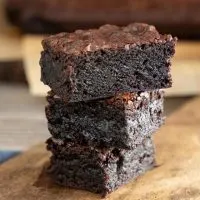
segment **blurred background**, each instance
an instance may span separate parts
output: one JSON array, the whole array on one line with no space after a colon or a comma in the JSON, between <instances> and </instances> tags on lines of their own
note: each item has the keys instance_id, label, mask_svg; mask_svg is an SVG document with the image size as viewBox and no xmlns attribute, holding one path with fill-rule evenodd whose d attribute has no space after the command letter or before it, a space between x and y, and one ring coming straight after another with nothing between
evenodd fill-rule
<instances>
[{"instance_id":1,"label":"blurred background","mask_svg":"<svg viewBox=\"0 0 200 200\"><path fill-rule=\"evenodd\" d=\"M166 108L167 117L192 98L200 93L200 0L112 0L8 0L0 0L0 164L13 156L24 151L37 143L44 142L48 136L46 120L44 115L45 97L48 88L43 85L40 81L40 73L39 60L41 48L41 41L44 36L50 34L67 31L73 31L77 29L94 28L107 23L119 25L126 25L132 22L143 22L155 25L161 33L169 33L179 38L176 55L173 61L172 71L174 83L173 88L167 91Z\"/></svg>"}]
</instances>

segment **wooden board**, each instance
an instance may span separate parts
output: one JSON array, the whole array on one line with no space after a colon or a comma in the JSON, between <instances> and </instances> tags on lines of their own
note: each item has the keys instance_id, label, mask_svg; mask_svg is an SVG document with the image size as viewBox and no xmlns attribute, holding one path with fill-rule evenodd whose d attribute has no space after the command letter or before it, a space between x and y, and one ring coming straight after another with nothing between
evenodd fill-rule
<instances>
[{"instance_id":1,"label":"wooden board","mask_svg":"<svg viewBox=\"0 0 200 200\"><path fill-rule=\"evenodd\" d=\"M179 42L177 48L177 52L175 57L173 61L172 74L174 83L172 88L167 90L167 96L185 96L197 94L200 94L200 42ZM23 39L22 43L23 55L25 66L31 94L38 96L45 96L49 88L43 85L40 81L40 68L39 63L40 53L42 49L41 44L42 36L27 35Z\"/></svg>"},{"instance_id":2,"label":"wooden board","mask_svg":"<svg viewBox=\"0 0 200 200\"><path fill-rule=\"evenodd\" d=\"M174 124L169 123L171 119L169 118L166 123L156 135L154 139L157 151L157 167L142 176L136 181L134 181L120 188L105 199L110 200L189 200L196 200L200 199L200 132L200 127L199 122L195 123L189 123L185 124L185 121ZM84 191L62 188L52 183L52 182L46 174L44 170L48 163L49 154L45 151L45 146L41 144L33 148L24 154L0 166L0 200L44 200L96 200L100 200L100 196ZM196 103L194 98L194 105L191 103L186 105L186 112L182 107L180 112L178 111L172 115L175 119L187 116L189 107L190 108L195 111ZM199 112L197 108L195 112Z\"/></svg>"}]
</instances>

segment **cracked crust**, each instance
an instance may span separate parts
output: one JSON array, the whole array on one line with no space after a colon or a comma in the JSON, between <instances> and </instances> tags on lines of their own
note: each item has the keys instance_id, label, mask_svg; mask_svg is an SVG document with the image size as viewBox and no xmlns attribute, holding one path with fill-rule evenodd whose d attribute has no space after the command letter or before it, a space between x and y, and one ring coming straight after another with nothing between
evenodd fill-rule
<instances>
[{"instance_id":1,"label":"cracked crust","mask_svg":"<svg viewBox=\"0 0 200 200\"><path fill-rule=\"evenodd\" d=\"M132 23L126 27L119 27L110 25L106 25L98 29L86 30L80 30L73 33L63 33L46 38L43 42L44 51L42 52L40 61L41 69L41 80L47 85L59 96L66 102L71 102L86 101L114 96L119 93L156 90L157 89L168 88L172 86L172 82L170 70L171 66L171 59L175 52L176 39L168 35L161 36L154 27L146 24Z\"/></svg>"},{"instance_id":2,"label":"cracked crust","mask_svg":"<svg viewBox=\"0 0 200 200\"><path fill-rule=\"evenodd\" d=\"M125 27L121 27L113 25L106 25L102 26L98 29L78 30L73 33L62 33L45 38L42 42L43 49L53 52L51 53L56 53L61 52L67 54L80 55L87 52L96 51L102 49L114 49L123 48L128 50L132 47L139 45L138 46L145 44L158 43L164 43L168 41L176 41L176 38L174 38L170 35L163 35L159 34L155 27L151 25L140 23L132 23Z\"/></svg>"}]
</instances>

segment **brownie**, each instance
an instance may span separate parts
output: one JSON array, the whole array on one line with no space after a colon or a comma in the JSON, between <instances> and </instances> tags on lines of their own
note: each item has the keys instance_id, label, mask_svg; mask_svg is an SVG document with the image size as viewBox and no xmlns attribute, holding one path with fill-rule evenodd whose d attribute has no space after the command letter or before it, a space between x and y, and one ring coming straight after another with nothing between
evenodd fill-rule
<instances>
[{"instance_id":1,"label":"brownie","mask_svg":"<svg viewBox=\"0 0 200 200\"><path fill-rule=\"evenodd\" d=\"M131 0L103 0L99 1L89 0L85 0L83 5L82 0L36 0L32 1L22 0L5 0L6 4L8 17L12 23L22 28L25 32L38 33L57 33L63 31L70 31L82 28L92 28L97 27L106 23L112 24L123 25L137 21L155 24L161 32L168 32L176 34L181 37L195 37L199 38L200 28L200 16L199 12L200 2L199 0L169 0L164 2L157 0Z\"/></svg>"},{"instance_id":2,"label":"brownie","mask_svg":"<svg viewBox=\"0 0 200 200\"><path fill-rule=\"evenodd\" d=\"M85 30L78 30L73 33L63 33L45 38L42 43L44 50L41 54L41 58L40 62L41 68L41 80L52 89L55 93L66 101L70 102L83 101L109 97L122 92L131 92L151 90L171 87L172 83L170 71L171 64L170 59L175 53L176 38L174 38L170 35L160 35L154 27L146 24L134 23L124 27L120 27L112 25L107 25L103 26L98 29Z\"/></svg>"},{"instance_id":3,"label":"brownie","mask_svg":"<svg viewBox=\"0 0 200 200\"><path fill-rule=\"evenodd\" d=\"M65 186L78 189L82 189L101 194L103 196L115 190L120 186L127 183L131 180L137 179L137 177L153 167L155 163L154 152L154 148L153 143L151 138L147 138L133 150L124 150L117 148L109 148L99 149L86 146L77 145L76 143L63 141L59 140L49 139L47 142L47 149L51 151L53 154L51 158L50 164L48 172L54 181L59 184Z\"/></svg>"},{"instance_id":4,"label":"brownie","mask_svg":"<svg viewBox=\"0 0 200 200\"><path fill-rule=\"evenodd\" d=\"M47 98L49 105L46 106L46 116L48 120L48 127L50 132L55 139L67 139L72 141L76 141L80 144L96 147L116 147L128 149L133 148L144 140L144 138L151 136L163 123L163 91L154 91L150 92L143 92L120 94L111 98L85 102L67 103L63 102L59 97L50 92Z\"/></svg>"}]
</instances>

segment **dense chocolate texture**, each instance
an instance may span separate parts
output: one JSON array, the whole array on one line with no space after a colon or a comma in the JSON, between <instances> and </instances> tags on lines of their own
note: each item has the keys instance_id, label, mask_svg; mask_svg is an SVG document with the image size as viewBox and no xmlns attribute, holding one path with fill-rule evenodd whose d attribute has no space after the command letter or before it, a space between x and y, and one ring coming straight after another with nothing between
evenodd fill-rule
<instances>
[{"instance_id":1,"label":"dense chocolate texture","mask_svg":"<svg viewBox=\"0 0 200 200\"><path fill-rule=\"evenodd\" d=\"M25 32L42 33L56 33L64 31L70 31L82 28L92 28L97 27L106 23L120 25L124 25L136 21L154 24L158 27L161 32L168 32L176 34L181 37L195 37L199 38L200 28L200 14L199 10L200 4L200 0L168 0L164 2L157 0L108 0L95 1L93 0L84 0L84 5L81 0L36 0L32 1L22 0L6 0L8 15L11 22L21 27Z\"/></svg>"},{"instance_id":2,"label":"dense chocolate texture","mask_svg":"<svg viewBox=\"0 0 200 200\"><path fill-rule=\"evenodd\" d=\"M40 62L42 74L41 79L45 84L50 86L53 91L62 98L69 102L83 101L108 97L113 96L117 93L126 92L144 91L171 87L172 84L170 72L170 58L174 55L176 39L169 35L160 35L157 31L154 26L150 26L145 24L134 23L124 27L119 27L111 25L107 25L103 26L98 29L86 30L79 30L73 33L63 33L49 37L43 40L42 44L44 49L42 53Z\"/></svg>"},{"instance_id":3,"label":"dense chocolate texture","mask_svg":"<svg viewBox=\"0 0 200 200\"><path fill-rule=\"evenodd\" d=\"M95 193L99 193L103 196L113 191L122 185L137 177L153 167L155 163L154 156L154 147L151 138L147 138L139 145L133 150L123 150L116 148L102 149L98 149L92 148L88 146L80 146L76 144L69 142L56 141L51 139L47 141L48 145L47 147L53 154L49 168L49 172L52 177L58 184L74 188L88 190Z\"/></svg>"},{"instance_id":4,"label":"dense chocolate texture","mask_svg":"<svg viewBox=\"0 0 200 200\"><path fill-rule=\"evenodd\" d=\"M80 144L86 144L95 147L109 147L130 148L134 148L144 140L144 138L151 136L163 123L163 91L153 91L151 92L145 92L131 93L118 95L112 98L92 101L88 102L79 102L66 104L58 97L50 93L47 99L49 103L45 110L48 121L48 128L53 137L57 139L68 139L72 141L76 141Z\"/></svg>"}]
</instances>

